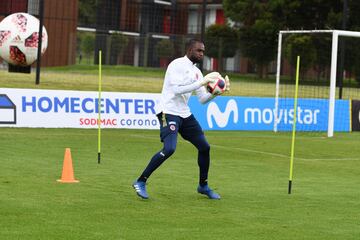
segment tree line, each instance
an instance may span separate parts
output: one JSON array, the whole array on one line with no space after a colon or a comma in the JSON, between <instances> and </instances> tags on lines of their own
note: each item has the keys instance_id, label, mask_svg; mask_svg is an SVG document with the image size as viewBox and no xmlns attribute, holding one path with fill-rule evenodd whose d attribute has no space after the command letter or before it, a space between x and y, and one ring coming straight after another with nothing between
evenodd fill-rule
<instances>
[{"instance_id":1,"label":"tree line","mask_svg":"<svg viewBox=\"0 0 360 240\"><path fill-rule=\"evenodd\" d=\"M224 0L223 5L225 16L235 23L234 27L239 33L239 42L240 48L243 54L254 62L258 67L258 72L261 77L265 74L269 63L275 59L277 50L278 32L281 30L303 30L326 29L343 29L345 20L345 30L360 31L360 1L356 0L347 0L348 7L344 13L344 1L334 0ZM329 42L331 39L323 37L307 35L294 35L286 39L285 55L289 60L293 65L296 54L306 56L304 68L314 67L319 74L328 66L331 51ZM359 44L356 44L356 40L350 40L346 46L346 59L344 69L349 72L353 72L360 77L360 50Z\"/></svg>"},{"instance_id":2,"label":"tree line","mask_svg":"<svg viewBox=\"0 0 360 240\"><path fill-rule=\"evenodd\" d=\"M219 71L222 71L222 58L233 57L239 49L242 55L250 59L255 65L259 77L266 77L269 64L276 59L278 35L280 30L343 29L343 21L346 20L346 30L360 31L360 0L347 0L348 8L346 15L343 14L344 1L334 0L223 0L224 13L230 23L223 25L212 25L207 28L205 34L205 41L207 48L206 54L210 57L219 59ZM295 55L301 55L304 59L302 67L306 70L311 67L320 75L330 66L331 38L317 35L293 35L285 39L284 46L284 55L290 64L294 64ZM347 40L346 49L345 70L360 77L360 48L355 40ZM79 0L79 21L84 24L91 24L95 22L96 0ZM163 57L173 55L176 48L171 40L163 40L156 47L156 52ZM123 44L128 42L124 36L114 36L111 44L118 48L116 52L122 52L123 48L115 43L117 39L121 39ZM85 39L82 49L90 52L92 47L89 39Z\"/></svg>"}]
</instances>

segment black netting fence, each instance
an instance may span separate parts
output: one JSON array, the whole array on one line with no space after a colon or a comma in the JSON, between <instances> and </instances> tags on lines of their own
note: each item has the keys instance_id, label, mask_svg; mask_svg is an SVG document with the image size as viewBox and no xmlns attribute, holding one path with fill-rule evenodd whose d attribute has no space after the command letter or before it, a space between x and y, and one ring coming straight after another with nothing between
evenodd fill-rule
<instances>
[{"instance_id":1,"label":"black netting fence","mask_svg":"<svg viewBox=\"0 0 360 240\"><path fill-rule=\"evenodd\" d=\"M275 95L276 50L276 43L273 47L273 61L264 66L259 67L252 61L246 57L239 40L238 26L226 19L221 0L202 1L198 0L61 0L9 0L0 2L0 20L14 12L24 12L39 17L40 3L44 2L44 22L48 35L48 46L41 62L41 67L75 66L97 66L99 57L98 52L102 50L102 64L109 66L127 66L156 68L163 71L170 61L185 54L185 44L188 39L194 38L203 39L205 43L205 58L202 67L205 73L211 71L218 71L225 74L235 74L241 74L242 83L234 81L233 88L235 95L266 96L271 97ZM359 85L357 79L358 71L355 65L351 70L347 69L343 85L347 87L357 89ZM312 72L314 78L328 78L328 74L324 71L315 76L321 70L310 66L306 75ZM351 52L359 52L349 40L346 44ZM288 72L282 71L286 78L293 79L293 73L289 67ZM355 62L357 58L352 56L351 58L345 57L345 67L349 61ZM351 98L353 94L348 94L349 90L344 89L344 97ZM257 77L260 72L265 80Z\"/></svg>"}]
</instances>

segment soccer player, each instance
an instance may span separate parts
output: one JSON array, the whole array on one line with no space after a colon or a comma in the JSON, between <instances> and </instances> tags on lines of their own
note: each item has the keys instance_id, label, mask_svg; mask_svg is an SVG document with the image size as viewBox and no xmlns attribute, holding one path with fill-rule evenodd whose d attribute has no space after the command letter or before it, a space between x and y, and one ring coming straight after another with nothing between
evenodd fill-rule
<instances>
[{"instance_id":1,"label":"soccer player","mask_svg":"<svg viewBox=\"0 0 360 240\"><path fill-rule=\"evenodd\" d=\"M144 199L148 199L148 194L146 190L146 182L152 173L168 158L175 152L177 142L178 132L186 140L193 144L198 149L199 183L197 190L198 193L206 195L209 199L220 199L220 195L215 192L207 184L210 159L210 146L205 137L201 127L191 112L187 102L194 91L200 102L204 104L208 102L216 96L207 92L205 86L209 83L215 82L218 78L222 78L220 74L216 72L209 73L205 78L195 64L202 62L204 55L205 47L203 42L192 38L186 45L186 56L173 60L169 65L166 71L162 90L160 103L158 107L157 116L160 123L160 137L164 147L154 155L141 175L133 184L133 186L138 196ZM230 83L226 75L226 90L229 90Z\"/></svg>"}]
</instances>

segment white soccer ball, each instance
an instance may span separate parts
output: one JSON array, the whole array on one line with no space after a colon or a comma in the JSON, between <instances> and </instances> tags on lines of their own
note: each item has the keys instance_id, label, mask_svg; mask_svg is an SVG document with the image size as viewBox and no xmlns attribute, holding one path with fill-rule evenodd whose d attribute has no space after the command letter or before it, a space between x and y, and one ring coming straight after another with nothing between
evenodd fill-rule
<instances>
[{"instance_id":1,"label":"white soccer ball","mask_svg":"<svg viewBox=\"0 0 360 240\"><path fill-rule=\"evenodd\" d=\"M224 79L220 76L219 76L214 83L208 83L206 87L207 91L212 94L215 95L220 95L225 91L226 87L226 83Z\"/></svg>"},{"instance_id":2,"label":"white soccer ball","mask_svg":"<svg viewBox=\"0 0 360 240\"><path fill-rule=\"evenodd\" d=\"M25 66L30 65L37 60L37 54L39 34L39 20L33 16L26 13L15 13L10 15L3 19L0 23L0 57L9 63L14 65ZM48 36L45 27L43 27L42 38L42 43L41 52L43 55L47 48L48 44Z\"/></svg>"}]
</instances>

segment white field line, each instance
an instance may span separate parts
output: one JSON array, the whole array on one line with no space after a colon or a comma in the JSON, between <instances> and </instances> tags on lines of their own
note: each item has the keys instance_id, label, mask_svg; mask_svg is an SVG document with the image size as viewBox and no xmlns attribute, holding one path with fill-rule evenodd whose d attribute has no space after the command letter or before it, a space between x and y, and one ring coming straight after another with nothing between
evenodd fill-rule
<instances>
[{"instance_id":1,"label":"white field line","mask_svg":"<svg viewBox=\"0 0 360 240\"><path fill-rule=\"evenodd\" d=\"M260 154L267 155L275 157L288 158L290 158L290 155L280 154L272 152L268 152L255 150L244 148L233 147L217 145L213 144L211 146L217 147L220 148L232 150L231 149L242 151L244 152L248 152ZM332 158L334 159L328 158L308 158L294 157L294 159L304 161L356 161L360 160L359 158Z\"/></svg>"},{"instance_id":2,"label":"white field line","mask_svg":"<svg viewBox=\"0 0 360 240\"><path fill-rule=\"evenodd\" d=\"M239 151L244 152L248 152L276 157L285 158L290 158L290 156L288 155L271 152L260 151L251 149L235 147L219 145L217 144L211 144L212 147ZM359 161L360 159L358 158L307 158L295 157L295 160L308 161ZM159 140L159 137L150 136L146 136L137 134L129 134L129 136L146 139ZM82 136L86 135L91 136L95 136L98 134L94 133L88 133L84 134L80 133L76 133L71 135ZM67 135L67 133L54 133L51 135L60 136ZM17 134L17 133L11 133L13 134ZM23 133L19 133L18 134L22 134ZM46 135L48 134L44 134L42 135Z\"/></svg>"},{"instance_id":3,"label":"white field line","mask_svg":"<svg viewBox=\"0 0 360 240\"><path fill-rule=\"evenodd\" d=\"M255 150L244 148L235 147L225 146L215 144L211 144L211 147L224 148L222 149L236 150L244 152L248 152L260 154L272 156L276 157L289 158L289 156L282 154L275 153L271 152L267 152Z\"/></svg>"},{"instance_id":4,"label":"white field line","mask_svg":"<svg viewBox=\"0 0 360 240\"><path fill-rule=\"evenodd\" d=\"M268 156L285 158L289 159L290 155L281 154L273 152L260 151L251 149L235 147L219 145L217 144L211 144L211 147L213 147L231 150L235 150L243 152L248 152L257 154L268 155ZM358 158L307 158L295 157L295 160L306 161L359 161L360 159ZM154 139L159 139L159 137L146 136L134 134L129 135L137 138Z\"/></svg>"}]
</instances>

